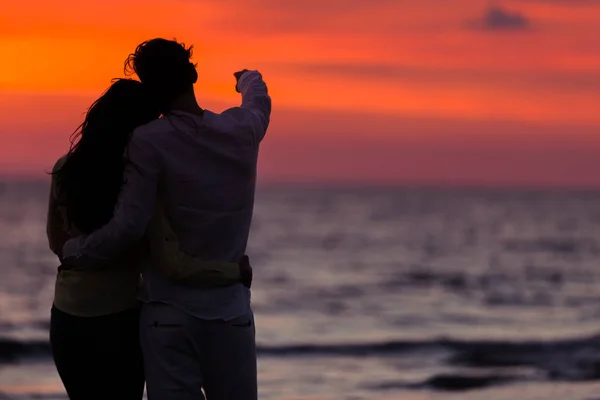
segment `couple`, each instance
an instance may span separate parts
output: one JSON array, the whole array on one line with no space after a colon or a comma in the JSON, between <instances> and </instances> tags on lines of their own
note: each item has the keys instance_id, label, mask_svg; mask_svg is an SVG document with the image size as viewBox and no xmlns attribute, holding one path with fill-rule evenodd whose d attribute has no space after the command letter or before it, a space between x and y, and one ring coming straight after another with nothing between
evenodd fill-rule
<instances>
[{"instance_id":1,"label":"couple","mask_svg":"<svg viewBox=\"0 0 600 400\"><path fill-rule=\"evenodd\" d=\"M177 42L158 38L140 44L124 65L138 76L141 82L128 79L117 80L89 109L70 152L58 161L53 171L47 231L51 249L61 258L51 316L50 340L57 370L71 400L119 399L141 400L145 380L149 400L202 399L215 400L257 400L257 376L254 317L250 305L252 270L245 254L253 209L258 150L270 121L271 101L260 72L245 70L235 73L237 91L242 95L241 105L217 114L199 107L192 87L199 77L191 58L193 49Z\"/></svg>"}]
</instances>

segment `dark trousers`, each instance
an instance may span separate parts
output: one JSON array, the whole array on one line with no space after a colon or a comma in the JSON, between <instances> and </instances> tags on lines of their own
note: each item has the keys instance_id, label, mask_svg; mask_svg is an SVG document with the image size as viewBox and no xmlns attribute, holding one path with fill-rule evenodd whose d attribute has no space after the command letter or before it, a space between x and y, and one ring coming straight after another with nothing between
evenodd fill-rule
<instances>
[{"instance_id":1,"label":"dark trousers","mask_svg":"<svg viewBox=\"0 0 600 400\"><path fill-rule=\"evenodd\" d=\"M257 368L254 319L252 312L230 321L207 321L192 316L175 307L160 303L144 304L141 320L140 330L146 365L148 400L257 400Z\"/></svg>"},{"instance_id":2,"label":"dark trousers","mask_svg":"<svg viewBox=\"0 0 600 400\"><path fill-rule=\"evenodd\" d=\"M54 361L70 400L142 400L144 385L143 361L139 339L140 307L109 315L94 317L78 317L63 312L53 307L51 313L50 339Z\"/></svg>"}]
</instances>

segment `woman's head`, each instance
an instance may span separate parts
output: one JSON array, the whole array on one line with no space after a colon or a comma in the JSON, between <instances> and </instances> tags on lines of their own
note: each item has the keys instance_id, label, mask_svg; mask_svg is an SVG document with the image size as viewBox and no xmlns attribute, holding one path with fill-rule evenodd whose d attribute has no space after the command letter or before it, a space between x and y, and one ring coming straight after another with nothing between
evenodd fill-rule
<instances>
[{"instance_id":1,"label":"woman's head","mask_svg":"<svg viewBox=\"0 0 600 400\"><path fill-rule=\"evenodd\" d=\"M92 146L98 151L97 145L106 150L123 151L125 145L134 129L155 119L159 116L158 108L153 103L148 95L145 87L140 82L129 79L116 79L102 96L93 103L86 114L84 121L76 131L72 141L73 146L71 152L75 152L79 147Z\"/></svg>"},{"instance_id":2,"label":"woman's head","mask_svg":"<svg viewBox=\"0 0 600 400\"><path fill-rule=\"evenodd\" d=\"M73 135L71 149L62 168L55 172L60 193L69 217L78 229L87 232L95 230L110 220L120 188L125 165L124 156L128 142L134 129L159 117L158 107L154 104L141 83L130 79L119 79L114 81L107 91L91 105L83 122Z\"/></svg>"}]
</instances>

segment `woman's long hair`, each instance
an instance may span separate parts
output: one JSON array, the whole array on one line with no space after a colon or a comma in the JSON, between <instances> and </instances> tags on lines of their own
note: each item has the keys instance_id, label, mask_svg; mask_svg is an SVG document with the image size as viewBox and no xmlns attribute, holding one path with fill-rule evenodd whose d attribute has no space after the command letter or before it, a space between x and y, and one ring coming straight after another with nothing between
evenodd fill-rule
<instances>
[{"instance_id":1,"label":"woman's long hair","mask_svg":"<svg viewBox=\"0 0 600 400\"><path fill-rule=\"evenodd\" d=\"M71 148L62 167L54 172L61 204L65 206L70 223L84 234L90 233L102 227L111 219L123 181L123 175L126 162L126 151L129 140L134 129L159 117L159 111L141 83L130 79L119 79L114 81L110 87L88 110L84 121L71 136Z\"/></svg>"}]
</instances>

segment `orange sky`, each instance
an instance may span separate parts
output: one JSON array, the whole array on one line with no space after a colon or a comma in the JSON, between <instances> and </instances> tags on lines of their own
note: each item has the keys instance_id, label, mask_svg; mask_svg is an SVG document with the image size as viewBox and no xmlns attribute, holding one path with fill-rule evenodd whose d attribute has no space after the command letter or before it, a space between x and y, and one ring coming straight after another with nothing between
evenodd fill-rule
<instances>
[{"instance_id":1,"label":"orange sky","mask_svg":"<svg viewBox=\"0 0 600 400\"><path fill-rule=\"evenodd\" d=\"M262 70L274 100L273 124L261 156L261 173L264 180L461 183L600 185L600 126L600 2L591 0L508 0L497 2L482 0L306 0L299 2L272 0L93 0L4 0L0 23L0 175L39 175L67 148L69 135L80 121L83 110L108 86L111 78L122 76L123 59L143 40L158 36L173 37L195 46L200 78L196 91L204 106L219 110L238 101L230 74L243 66Z\"/></svg>"}]
</instances>

